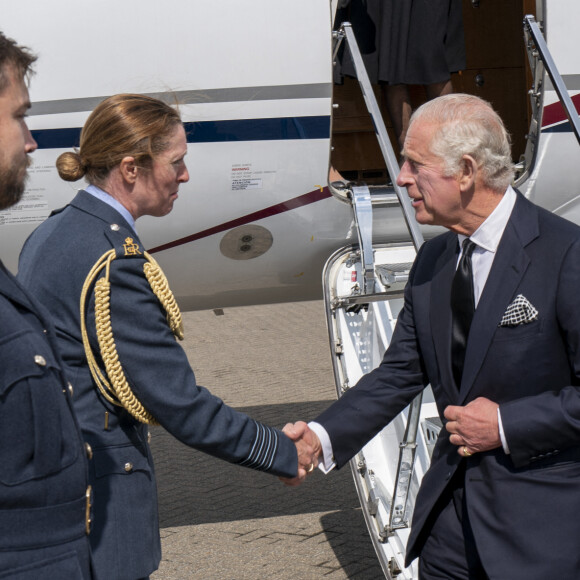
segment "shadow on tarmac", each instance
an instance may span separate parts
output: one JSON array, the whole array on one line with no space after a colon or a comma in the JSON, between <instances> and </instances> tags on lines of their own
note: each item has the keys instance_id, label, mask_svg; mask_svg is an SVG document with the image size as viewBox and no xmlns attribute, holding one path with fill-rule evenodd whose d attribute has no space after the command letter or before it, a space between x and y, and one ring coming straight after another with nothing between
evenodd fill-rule
<instances>
[{"instance_id":1,"label":"shadow on tarmac","mask_svg":"<svg viewBox=\"0 0 580 580\"><path fill-rule=\"evenodd\" d=\"M225 462L183 445L161 428L156 426L152 431L151 447L155 461L158 486L160 528L205 524L323 512L320 519L326 539L349 578L362 578L358 573L362 562L374 569L377 578L382 577L360 507L349 467L325 476L317 471L301 487L289 488L282 485L276 477ZM316 402L269 405L239 409L256 419L281 428L291 417L313 418L332 401L316 401Z\"/></svg>"},{"instance_id":2,"label":"shadow on tarmac","mask_svg":"<svg viewBox=\"0 0 580 580\"><path fill-rule=\"evenodd\" d=\"M151 429L152 435L151 447L155 462L158 486L160 521L160 527L170 527L283 516L307 513L356 509L360 507L350 470L345 468L325 476L319 472L315 472L304 485L296 488L288 488L280 483L277 477L228 463L181 444L160 427ZM315 402L240 408L239 410L266 424L282 427L290 417L305 417L307 421L329 405L330 401ZM304 414L307 407L308 417Z\"/></svg>"}]
</instances>

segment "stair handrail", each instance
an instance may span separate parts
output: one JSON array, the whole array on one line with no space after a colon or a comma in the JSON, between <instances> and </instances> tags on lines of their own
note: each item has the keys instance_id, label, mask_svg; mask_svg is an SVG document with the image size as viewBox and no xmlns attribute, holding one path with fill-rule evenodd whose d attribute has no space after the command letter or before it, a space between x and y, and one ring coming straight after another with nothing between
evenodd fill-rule
<instances>
[{"instance_id":1,"label":"stair handrail","mask_svg":"<svg viewBox=\"0 0 580 580\"><path fill-rule=\"evenodd\" d=\"M417 252L425 240L418 226L407 190L396 183L396 178L399 172L399 164L391 143L363 60L351 24L346 22L341 25L339 32L346 40L352 58L355 71L366 105L374 125L375 133L405 219L414 246ZM407 516L408 498L414 467L417 442L417 436L422 400L422 393L412 401L409 407L406 430L400 445L398 463L386 532L390 533L399 528L408 527L409 523ZM369 248L361 247L361 256L368 254ZM365 272L365 287L372 287ZM339 37L335 51L335 57L342 39ZM359 239L362 244L365 237L359 231ZM368 268L370 259L366 259L363 265Z\"/></svg>"},{"instance_id":2,"label":"stair handrail","mask_svg":"<svg viewBox=\"0 0 580 580\"><path fill-rule=\"evenodd\" d=\"M411 236L415 249L418 250L424 241L423 236L416 221L413 209L407 191L396 183L396 177L399 172L399 164L390 141L372 86L350 22L343 22L338 33L344 35L347 42L347 47L351 54L356 74L365 102L373 123L376 136L390 176L393 182L393 187L399 201L407 227Z\"/></svg>"},{"instance_id":3,"label":"stair handrail","mask_svg":"<svg viewBox=\"0 0 580 580\"><path fill-rule=\"evenodd\" d=\"M565 84L552 57L540 28L533 15L526 15L524 18L524 30L527 30L533 40L541 60L564 109L576 137L580 145L580 118L572 100L569 95Z\"/></svg>"}]
</instances>

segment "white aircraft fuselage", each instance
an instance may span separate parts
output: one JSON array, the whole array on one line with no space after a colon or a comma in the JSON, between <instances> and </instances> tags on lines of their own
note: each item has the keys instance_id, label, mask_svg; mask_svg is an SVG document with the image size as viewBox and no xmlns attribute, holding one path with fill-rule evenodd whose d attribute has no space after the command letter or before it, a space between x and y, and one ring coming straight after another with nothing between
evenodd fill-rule
<instances>
[{"instance_id":1,"label":"white aircraft fuselage","mask_svg":"<svg viewBox=\"0 0 580 580\"><path fill-rule=\"evenodd\" d=\"M140 237L161 264L183 309L200 309L321 297L321 272L325 262L335 249L356 241L350 205L332 196L327 186L333 123L332 45L333 5L326 0L301 0L283 5L262 0L241 4L234 0L168 0L162 4L132 0L71 3L67 0L35 1L20 5L4 1L2 31L40 55L30 89L33 104L28 123L38 144L25 197L18 206L0 213L0 238L5 264L15 272L19 250L29 233L55 209L64 206L84 183L67 184L58 177L54 163L59 154L77 146L81 127L92 109L103 97L122 92L150 93L178 103L188 135L190 183L182 185L173 212L164 218L143 217L137 224ZM580 187L574 170L580 162L580 152L552 92L545 91L545 112L553 111L542 131L533 171L520 188L537 202L580 223L577 202ZM545 18L548 43L573 96L579 99L580 83L571 27L580 15L580 7L571 0L552 0L536 10ZM398 207L375 211L373 236L380 241L403 241L409 237Z\"/></svg>"}]
</instances>

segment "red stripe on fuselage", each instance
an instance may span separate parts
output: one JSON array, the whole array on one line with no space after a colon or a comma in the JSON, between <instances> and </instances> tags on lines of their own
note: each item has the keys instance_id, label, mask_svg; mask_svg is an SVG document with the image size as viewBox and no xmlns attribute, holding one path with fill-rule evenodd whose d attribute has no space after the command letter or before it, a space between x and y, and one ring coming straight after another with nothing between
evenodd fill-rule
<instances>
[{"instance_id":1,"label":"red stripe on fuselage","mask_svg":"<svg viewBox=\"0 0 580 580\"><path fill-rule=\"evenodd\" d=\"M548 126L568 120L566 113L560 101L544 106L542 122L542 127ZM580 112L580 94L570 97L577 111Z\"/></svg>"},{"instance_id":2,"label":"red stripe on fuselage","mask_svg":"<svg viewBox=\"0 0 580 580\"><path fill-rule=\"evenodd\" d=\"M161 245L148 250L149 253L154 253L166 250L182 245L222 232L253 222L305 206L330 197L332 195L327 187L320 189L320 188L303 195L235 219L202 231Z\"/></svg>"}]
</instances>

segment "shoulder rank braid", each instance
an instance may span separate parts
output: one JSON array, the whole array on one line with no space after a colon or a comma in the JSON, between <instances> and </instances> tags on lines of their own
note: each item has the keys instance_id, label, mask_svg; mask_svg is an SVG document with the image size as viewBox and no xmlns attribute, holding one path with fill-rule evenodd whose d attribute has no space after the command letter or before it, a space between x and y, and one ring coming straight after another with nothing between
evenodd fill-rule
<instances>
[{"instance_id":1,"label":"shoulder rank braid","mask_svg":"<svg viewBox=\"0 0 580 580\"><path fill-rule=\"evenodd\" d=\"M126 378L118 355L112 330L110 304L111 285L109 280L111 263L117 256L115 249L111 249L99 258L89 273L84 283L80 300L81 329L84 348L91 373L100 392L111 403L124 408L138 421L150 424L159 424L154 416L148 412L134 394ZM170 289L166 278L159 265L150 254L144 251L144 273L153 291L166 311L168 323L174 335L182 341L184 336L180 310ZM99 368L89 341L86 325L85 313L88 296L94 282L96 332L102 361L105 367L105 373ZM132 238L126 238L125 255L141 254ZM132 248L131 252L127 254L127 248ZM104 276L98 277L104 269Z\"/></svg>"}]
</instances>

